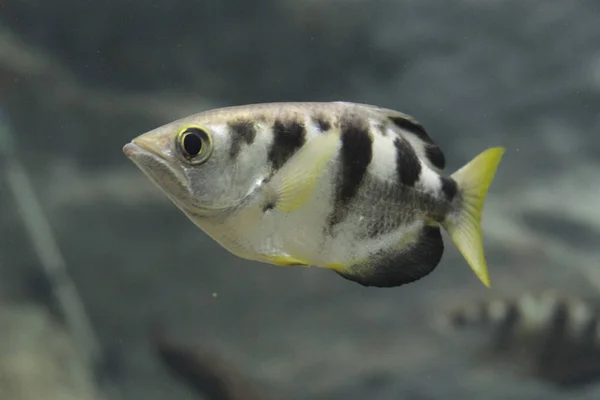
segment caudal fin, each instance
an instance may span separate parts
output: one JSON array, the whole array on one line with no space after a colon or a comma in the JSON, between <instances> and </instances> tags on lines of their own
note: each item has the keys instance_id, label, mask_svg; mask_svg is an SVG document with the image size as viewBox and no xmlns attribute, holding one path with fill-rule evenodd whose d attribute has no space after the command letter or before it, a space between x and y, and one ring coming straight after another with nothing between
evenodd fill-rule
<instances>
[{"instance_id":1,"label":"caudal fin","mask_svg":"<svg viewBox=\"0 0 600 400\"><path fill-rule=\"evenodd\" d=\"M450 213L442 224L461 253L473 271L486 287L491 287L482 243L481 220L486 196L505 150L502 146L485 150L451 176L458 186L461 198L457 211Z\"/></svg>"}]
</instances>

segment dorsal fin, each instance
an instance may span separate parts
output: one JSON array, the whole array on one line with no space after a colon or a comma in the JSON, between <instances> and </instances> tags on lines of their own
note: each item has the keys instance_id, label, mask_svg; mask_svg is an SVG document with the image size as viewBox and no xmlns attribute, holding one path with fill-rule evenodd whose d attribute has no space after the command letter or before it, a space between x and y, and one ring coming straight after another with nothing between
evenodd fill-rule
<instances>
[{"instance_id":1,"label":"dorsal fin","mask_svg":"<svg viewBox=\"0 0 600 400\"><path fill-rule=\"evenodd\" d=\"M432 140L425 129L420 123L410 116L397 111L383 110L386 116L400 131L406 135L406 139L414 146L417 151L429 165L428 166L438 172L444 169L445 165L445 157L439 146Z\"/></svg>"},{"instance_id":2,"label":"dorsal fin","mask_svg":"<svg viewBox=\"0 0 600 400\"><path fill-rule=\"evenodd\" d=\"M445 168L445 157L441 149L431 138L423 126L411 116L398 111L367 104L360 103L340 102L335 102L339 104L352 107L358 107L373 113L380 118L389 120L395 128L396 133L402 135L410 144L415 150L419 158L430 168L439 173Z\"/></svg>"},{"instance_id":3,"label":"dorsal fin","mask_svg":"<svg viewBox=\"0 0 600 400\"><path fill-rule=\"evenodd\" d=\"M439 173L445 168L445 156L440 148L431 138L423 126L411 116L398 111L379 107L361 104L362 106L371 110L390 121L396 129L396 131L409 141L421 159L426 163L428 167Z\"/></svg>"}]
</instances>

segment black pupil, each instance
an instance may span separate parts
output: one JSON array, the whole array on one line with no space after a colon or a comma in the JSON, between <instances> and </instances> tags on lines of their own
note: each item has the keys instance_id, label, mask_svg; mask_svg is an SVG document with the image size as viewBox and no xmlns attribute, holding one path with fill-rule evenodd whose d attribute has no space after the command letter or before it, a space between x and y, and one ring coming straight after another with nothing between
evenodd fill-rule
<instances>
[{"instance_id":1,"label":"black pupil","mask_svg":"<svg viewBox=\"0 0 600 400\"><path fill-rule=\"evenodd\" d=\"M200 152L202 148L202 140L198 133L193 132L186 133L183 141L183 145L184 149L189 156L193 157L197 156Z\"/></svg>"}]
</instances>

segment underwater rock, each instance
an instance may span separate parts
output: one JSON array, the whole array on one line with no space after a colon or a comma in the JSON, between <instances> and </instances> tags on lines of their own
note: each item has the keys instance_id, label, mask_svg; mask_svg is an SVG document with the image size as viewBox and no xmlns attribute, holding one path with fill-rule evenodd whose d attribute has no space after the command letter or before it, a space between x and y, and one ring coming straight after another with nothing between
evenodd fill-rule
<instances>
[{"instance_id":1,"label":"underwater rock","mask_svg":"<svg viewBox=\"0 0 600 400\"><path fill-rule=\"evenodd\" d=\"M21 400L39 399L50 400L101 400L100 394L93 381L91 372L85 367L69 334L40 307L35 305L9 305L5 304L0 307L0 399Z\"/></svg>"}]
</instances>

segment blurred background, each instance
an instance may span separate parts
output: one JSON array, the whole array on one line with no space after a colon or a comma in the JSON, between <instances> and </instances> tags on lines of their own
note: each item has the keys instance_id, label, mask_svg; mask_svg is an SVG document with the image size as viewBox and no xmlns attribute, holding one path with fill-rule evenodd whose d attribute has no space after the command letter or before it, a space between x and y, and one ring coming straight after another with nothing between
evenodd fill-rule
<instances>
[{"instance_id":1,"label":"blurred background","mask_svg":"<svg viewBox=\"0 0 600 400\"><path fill-rule=\"evenodd\" d=\"M261 399L488 399L599 399L600 383L565 389L519 372L519 359L505 368L478 357L479 339L437 328L436 320L449 306L549 290L600 299L600 1L446 0L233 0L205 1L183 0L1 0L0 11L0 399L104 399L151 400L234 399L219 394L206 397L171 370L153 334L160 325L164 341L176 342L194 358L192 349L202 348L229 365L224 371L256 387ZM271 267L238 259L216 244L184 217L122 153L122 146L139 134L180 117L216 107L258 102L352 100L400 110L417 118L447 155L446 173L452 173L485 148L501 145L508 149L489 194L482 224L492 285L489 291L476 279L454 246L448 245L440 266L428 278L397 289L367 289L323 270ZM575 375L580 362L558 363ZM586 364L600 363L600 357L589 355ZM250 399L249 388L235 399ZM525 346L517 359L529 357Z\"/></svg>"}]
</instances>

